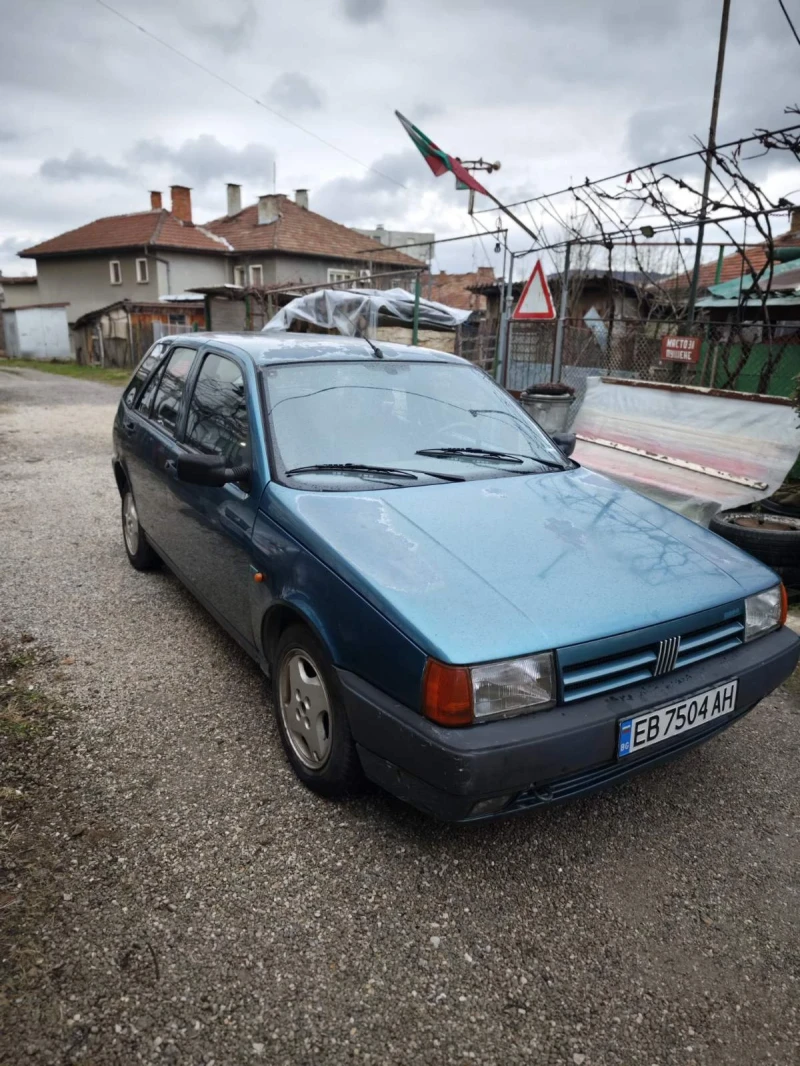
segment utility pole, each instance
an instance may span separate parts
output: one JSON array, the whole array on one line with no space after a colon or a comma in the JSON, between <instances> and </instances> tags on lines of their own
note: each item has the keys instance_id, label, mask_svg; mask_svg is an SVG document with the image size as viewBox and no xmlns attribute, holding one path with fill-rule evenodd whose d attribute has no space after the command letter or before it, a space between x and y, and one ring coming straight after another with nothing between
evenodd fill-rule
<instances>
[{"instance_id":1,"label":"utility pole","mask_svg":"<svg viewBox=\"0 0 800 1066\"><path fill-rule=\"evenodd\" d=\"M718 53L706 157L706 163L694 264L686 312L687 325L691 325L694 321L704 233L708 212L709 191L713 167L713 158L716 148L716 132L725 56L731 0L723 0Z\"/></svg>"},{"instance_id":2,"label":"utility pole","mask_svg":"<svg viewBox=\"0 0 800 1066\"><path fill-rule=\"evenodd\" d=\"M570 278L570 258L572 241L566 241L564 267L561 286L559 313L557 322L553 363L551 369L551 382L560 382L562 369L564 335L568 310L568 297Z\"/></svg>"}]
</instances>

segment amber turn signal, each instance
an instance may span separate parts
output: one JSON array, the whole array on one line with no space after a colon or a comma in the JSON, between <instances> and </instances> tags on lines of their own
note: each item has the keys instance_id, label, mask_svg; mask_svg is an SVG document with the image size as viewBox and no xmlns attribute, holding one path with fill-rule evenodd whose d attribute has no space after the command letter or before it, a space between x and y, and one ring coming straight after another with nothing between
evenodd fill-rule
<instances>
[{"instance_id":1,"label":"amber turn signal","mask_svg":"<svg viewBox=\"0 0 800 1066\"><path fill-rule=\"evenodd\" d=\"M788 597L785 585L782 582L780 586L781 602L780 620L779 625L783 626L786 622L788 614Z\"/></svg>"},{"instance_id":2,"label":"amber turn signal","mask_svg":"<svg viewBox=\"0 0 800 1066\"><path fill-rule=\"evenodd\" d=\"M470 725L474 720L473 697L473 688L469 668L450 666L429 658L425 670L422 687L422 709L424 714L433 721L443 726L452 727Z\"/></svg>"}]
</instances>

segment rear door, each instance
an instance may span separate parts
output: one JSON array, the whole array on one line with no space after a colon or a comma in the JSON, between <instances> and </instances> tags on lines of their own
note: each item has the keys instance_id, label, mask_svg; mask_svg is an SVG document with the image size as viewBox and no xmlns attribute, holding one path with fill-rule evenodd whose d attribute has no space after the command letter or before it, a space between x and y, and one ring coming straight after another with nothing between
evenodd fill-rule
<instances>
[{"instance_id":1,"label":"rear door","mask_svg":"<svg viewBox=\"0 0 800 1066\"><path fill-rule=\"evenodd\" d=\"M158 549L172 558L173 530L168 508L170 486L174 479L175 462L181 449L176 439L182 423L184 391L197 355L197 348L183 342L172 347L163 364L150 380L136 403L133 417L124 415L131 427L127 447L129 475L142 527ZM127 424L123 421L123 432Z\"/></svg>"},{"instance_id":2,"label":"rear door","mask_svg":"<svg viewBox=\"0 0 800 1066\"><path fill-rule=\"evenodd\" d=\"M169 484L171 497L167 507L171 526L168 550L175 564L200 596L248 643L253 644L250 604L252 586L251 538L260 490L259 476L255 470L249 481L227 484L218 488L186 484L173 478ZM252 466L251 445L251 427L258 416L258 400L247 380L244 364L230 354L207 349L203 352L199 369L190 388L182 445L184 452L218 456L228 466Z\"/></svg>"}]
</instances>

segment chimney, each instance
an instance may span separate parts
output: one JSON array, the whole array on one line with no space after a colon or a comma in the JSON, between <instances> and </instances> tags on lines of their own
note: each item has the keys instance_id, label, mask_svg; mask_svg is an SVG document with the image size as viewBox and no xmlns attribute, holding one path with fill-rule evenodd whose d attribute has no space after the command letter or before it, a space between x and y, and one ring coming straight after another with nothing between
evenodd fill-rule
<instances>
[{"instance_id":1,"label":"chimney","mask_svg":"<svg viewBox=\"0 0 800 1066\"><path fill-rule=\"evenodd\" d=\"M150 193L151 210L162 210L162 193L153 189Z\"/></svg>"},{"instance_id":2,"label":"chimney","mask_svg":"<svg viewBox=\"0 0 800 1066\"><path fill-rule=\"evenodd\" d=\"M800 233L800 207L793 207L790 213L790 233Z\"/></svg>"},{"instance_id":3,"label":"chimney","mask_svg":"<svg viewBox=\"0 0 800 1066\"><path fill-rule=\"evenodd\" d=\"M182 222L192 224L191 190L187 187L174 184L171 188L171 203L172 201L171 213Z\"/></svg>"},{"instance_id":4,"label":"chimney","mask_svg":"<svg viewBox=\"0 0 800 1066\"><path fill-rule=\"evenodd\" d=\"M227 216L230 217L239 213L242 209L241 202L241 187L239 184L227 183Z\"/></svg>"},{"instance_id":5,"label":"chimney","mask_svg":"<svg viewBox=\"0 0 800 1066\"><path fill-rule=\"evenodd\" d=\"M264 225L274 222L279 218L278 205L278 197L276 194L260 195L258 202L258 225Z\"/></svg>"},{"instance_id":6,"label":"chimney","mask_svg":"<svg viewBox=\"0 0 800 1066\"><path fill-rule=\"evenodd\" d=\"M297 189L295 192L295 203L303 209L308 210L309 208L309 197L307 189Z\"/></svg>"}]
</instances>

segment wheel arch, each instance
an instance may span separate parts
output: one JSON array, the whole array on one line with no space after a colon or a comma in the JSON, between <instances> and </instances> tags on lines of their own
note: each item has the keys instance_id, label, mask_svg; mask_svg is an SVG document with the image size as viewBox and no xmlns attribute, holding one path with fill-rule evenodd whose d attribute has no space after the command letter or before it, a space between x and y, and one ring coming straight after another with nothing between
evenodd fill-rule
<instances>
[{"instance_id":1,"label":"wheel arch","mask_svg":"<svg viewBox=\"0 0 800 1066\"><path fill-rule=\"evenodd\" d=\"M290 625L299 624L309 629L334 662L336 661L335 651L318 620L313 618L296 604L285 600L281 600L272 604L265 613L261 625L261 650L267 665L271 670L274 653L281 636Z\"/></svg>"},{"instance_id":2,"label":"wheel arch","mask_svg":"<svg viewBox=\"0 0 800 1066\"><path fill-rule=\"evenodd\" d=\"M130 487L130 482L122 463L116 459L113 464L113 472L120 496L122 497L126 488Z\"/></svg>"}]
</instances>

